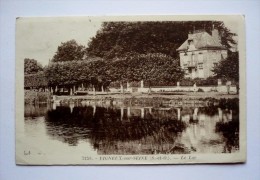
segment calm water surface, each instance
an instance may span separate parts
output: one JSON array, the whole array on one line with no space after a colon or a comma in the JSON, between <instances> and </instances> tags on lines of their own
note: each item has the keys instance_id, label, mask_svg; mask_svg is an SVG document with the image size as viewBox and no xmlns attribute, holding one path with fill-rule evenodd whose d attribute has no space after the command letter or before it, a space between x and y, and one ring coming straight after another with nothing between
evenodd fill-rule
<instances>
[{"instance_id":1,"label":"calm water surface","mask_svg":"<svg viewBox=\"0 0 260 180\"><path fill-rule=\"evenodd\" d=\"M37 147L44 153L57 153L62 149L72 153L81 153L85 151L100 155L105 154L178 154L201 153L229 153L239 151L239 131L238 102L234 100L230 102L225 100L213 105L191 104L172 105L170 104L157 106L139 105L116 105L86 101L79 103L56 104L42 105L26 105L24 115L25 115L24 132L22 132L28 144L40 145Z\"/></svg>"}]
</instances>

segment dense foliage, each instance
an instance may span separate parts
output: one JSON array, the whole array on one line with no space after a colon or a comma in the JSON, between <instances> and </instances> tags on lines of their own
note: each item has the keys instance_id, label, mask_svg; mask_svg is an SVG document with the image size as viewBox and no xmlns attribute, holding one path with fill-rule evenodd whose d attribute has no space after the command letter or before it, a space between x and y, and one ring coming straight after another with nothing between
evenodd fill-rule
<instances>
[{"instance_id":1,"label":"dense foliage","mask_svg":"<svg viewBox=\"0 0 260 180\"><path fill-rule=\"evenodd\" d=\"M180 85L183 86L193 86L195 84L198 86L207 86L216 85L214 86L218 85L218 78L214 76L210 77L206 78L208 79L198 78L193 79L187 78L180 80ZM225 81L225 79L222 79L222 83L226 82Z\"/></svg>"},{"instance_id":2,"label":"dense foliage","mask_svg":"<svg viewBox=\"0 0 260 180\"><path fill-rule=\"evenodd\" d=\"M134 54L161 53L177 58L178 54L176 50L187 38L188 33L196 29L205 29L210 35L213 26L219 30L221 37L222 44L229 49L235 42L233 39L234 33L231 33L229 29L225 26L223 22L215 21L194 21L154 22L148 21L146 22L104 22L101 30L93 37L89 43L87 50L88 55L95 57L95 56L107 59L111 59L126 56L131 56Z\"/></svg>"},{"instance_id":3,"label":"dense foliage","mask_svg":"<svg viewBox=\"0 0 260 180\"><path fill-rule=\"evenodd\" d=\"M139 55L127 57L110 62L102 60L92 61L76 61L57 63L51 63L45 72L47 77L49 78L49 84L52 86L58 85L59 86L71 86L77 84L85 83L87 85L93 85L98 89L102 86L108 86L112 82L118 82L123 83L143 80L152 83L149 85L154 85L163 84L167 85L168 83L175 82L183 77L184 74L181 69L178 61L168 56L161 54L149 54L147 55Z\"/></svg>"},{"instance_id":4,"label":"dense foliage","mask_svg":"<svg viewBox=\"0 0 260 180\"><path fill-rule=\"evenodd\" d=\"M213 70L213 71L216 76L216 77L223 78L229 80L231 80L237 82L239 81L239 59L238 52L229 52L227 59L222 60Z\"/></svg>"},{"instance_id":5,"label":"dense foliage","mask_svg":"<svg viewBox=\"0 0 260 180\"><path fill-rule=\"evenodd\" d=\"M79 45L75 40L72 40L62 43L61 44L58 48L53 58L52 59L53 62L69 61L78 60L82 60L84 58L85 54L85 47L81 45Z\"/></svg>"},{"instance_id":6,"label":"dense foliage","mask_svg":"<svg viewBox=\"0 0 260 180\"><path fill-rule=\"evenodd\" d=\"M31 88L31 87L35 88L39 88L48 86L48 80L45 76L44 72L43 71L36 73L32 74L28 74L24 76L24 87L27 88Z\"/></svg>"},{"instance_id":7,"label":"dense foliage","mask_svg":"<svg viewBox=\"0 0 260 180\"><path fill-rule=\"evenodd\" d=\"M43 70L43 69L42 65L37 62L37 60L33 59L25 58L24 61L24 72L25 74L29 74L38 73L38 72Z\"/></svg>"},{"instance_id":8,"label":"dense foliage","mask_svg":"<svg viewBox=\"0 0 260 180\"><path fill-rule=\"evenodd\" d=\"M113 61L112 66L116 68L112 69L113 74L110 81L119 81L126 82L139 81L143 80L150 83L149 85L157 85L164 84L166 85L172 82L175 82L182 78L184 74L181 69L179 65L179 61L163 54L154 54L150 53L145 55L139 55L127 57L121 60Z\"/></svg>"}]
</instances>

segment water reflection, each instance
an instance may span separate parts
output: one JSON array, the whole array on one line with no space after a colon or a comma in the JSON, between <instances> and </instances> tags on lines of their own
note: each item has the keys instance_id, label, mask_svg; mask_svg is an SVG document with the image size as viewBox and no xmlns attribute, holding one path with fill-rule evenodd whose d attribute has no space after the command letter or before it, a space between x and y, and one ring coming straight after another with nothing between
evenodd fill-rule
<instances>
[{"instance_id":1,"label":"water reflection","mask_svg":"<svg viewBox=\"0 0 260 180\"><path fill-rule=\"evenodd\" d=\"M92 106L82 107L74 107L72 111L67 107L62 106L60 107L56 107L56 110L48 111L46 117L47 131L48 135L52 136L70 144L71 145L76 145L79 139L89 139L93 146L97 149L99 153L103 154L124 153L122 154L143 153L152 153L156 151L163 152L169 150L165 148L165 145L174 144L179 132L182 132L186 127L184 122L175 119L169 116L170 113L164 113L159 120L158 117L158 111L155 110L151 115L145 108L136 109L127 107L118 109L114 108L108 108Z\"/></svg>"},{"instance_id":2,"label":"water reflection","mask_svg":"<svg viewBox=\"0 0 260 180\"><path fill-rule=\"evenodd\" d=\"M63 105L57 104L51 109L46 106L44 112L38 108L41 113L37 112L36 114L44 115L46 134L39 134L39 136L49 136L50 140L62 142L70 147L77 147L79 142L83 141L90 144L98 154L176 154L199 153L229 153L238 151L239 147L239 131L238 100L231 100L232 102L225 100L221 100L216 106L212 105L206 106L175 106L177 107L168 106L158 107L139 105L130 106L106 104L100 104L91 102L87 103L70 103ZM24 112L26 119L29 115L28 110ZM35 117L37 115L30 115Z\"/></svg>"},{"instance_id":3,"label":"water reflection","mask_svg":"<svg viewBox=\"0 0 260 180\"><path fill-rule=\"evenodd\" d=\"M25 105L24 112L24 116L26 119L31 118L33 118L45 116L47 110L51 110L51 105L49 104L38 104L34 105Z\"/></svg>"}]
</instances>

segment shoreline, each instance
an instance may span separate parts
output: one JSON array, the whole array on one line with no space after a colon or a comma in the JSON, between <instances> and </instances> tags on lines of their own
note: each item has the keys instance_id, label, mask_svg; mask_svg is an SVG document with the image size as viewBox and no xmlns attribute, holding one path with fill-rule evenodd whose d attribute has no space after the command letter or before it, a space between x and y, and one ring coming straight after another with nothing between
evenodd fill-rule
<instances>
[{"instance_id":1,"label":"shoreline","mask_svg":"<svg viewBox=\"0 0 260 180\"><path fill-rule=\"evenodd\" d=\"M230 99L239 98L239 94L227 94L212 92L186 92L178 93L180 92L176 93L162 94L157 93L145 94L139 93L113 94L93 95L84 95L78 96L80 95L64 96L53 96L53 100L55 101L70 100L68 99L75 100L77 99L82 100L99 100L112 99L116 100L135 99L167 99L172 100L170 99L187 100L210 99L223 99L221 98Z\"/></svg>"},{"instance_id":2,"label":"shoreline","mask_svg":"<svg viewBox=\"0 0 260 180\"><path fill-rule=\"evenodd\" d=\"M239 94L228 94L216 92L181 92L153 93L149 94L145 93L123 93L125 94L117 93L100 94L92 95L94 94L82 95L61 95L63 96L52 95L49 93L38 93L35 92L31 93L26 93L25 96L25 104L34 104L55 103L59 103L77 101L117 101L126 102L134 100L143 101L166 101L170 100L185 101L193 100L197 101L201 101L213 99L217 100L222 99L232 99L239 98Z\"/></svg>"}]
</instances>

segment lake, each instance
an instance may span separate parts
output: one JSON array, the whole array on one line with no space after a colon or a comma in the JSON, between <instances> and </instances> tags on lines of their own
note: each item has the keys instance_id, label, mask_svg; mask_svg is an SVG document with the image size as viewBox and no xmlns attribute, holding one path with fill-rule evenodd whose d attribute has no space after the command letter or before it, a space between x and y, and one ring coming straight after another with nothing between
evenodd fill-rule
<instances>
[{"instance_id":1,"label":"lake","mask_svg":"<svg viewBox=\"0 0 260 180\"><path fill-rule=\"evenodd\" d=\"M238 99L232 99L230 100L222 99L212 103L195 103L191 100L184 103L180 100L172 100L167 103L163 103L155 105L143 103L135 104L126 104L122 103L116 104L92 101L70 102L62 104L51 104L25 105L24 116L24 131L21 132L27 144L32 144L38 147L41 153L46 154L50 153L55 154L61 150L70 153L83 153L86 151L97 155L158 154L192 154L196 153L200 154L211 153L231 153L239 151L239 116Z\"/></svg>"}]
</instances>

